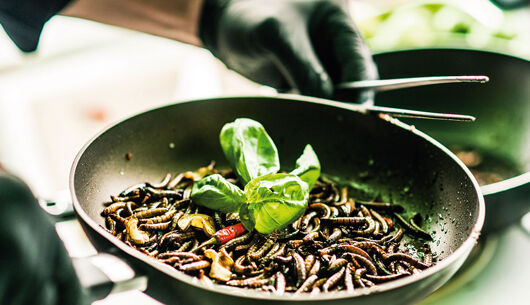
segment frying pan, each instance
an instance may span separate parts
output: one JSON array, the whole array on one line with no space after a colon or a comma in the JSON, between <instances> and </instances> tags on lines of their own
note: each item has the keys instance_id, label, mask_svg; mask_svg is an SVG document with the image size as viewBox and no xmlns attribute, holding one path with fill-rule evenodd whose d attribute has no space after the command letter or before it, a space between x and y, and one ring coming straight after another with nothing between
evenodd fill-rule
<instances>
[{"instance_id":1,"label":"frying pan","mask_svg":"<svg viewBox=\"0 0 530 305\"><path fill-rule=\"evenodd\" d=\"M307 304L403 304L416 302L426 297L449 279L463 263L479 236L485 213L483 197L475 180L468 169L442 145L423 133L396 120L365 113L345 104L305 97L280 95L276 97L240 97L207 99L179 103L148 111L125 120L99 134L81 150L73 164L70 179L74 208L88 237L99 251L111 253L125 260L135 271L148 279L147 294L165 303L191 304L285 304L295 301ZM419 274L382 284L374 288L358 289L353 293L338 292L319 295L277 296L248 289L240 289L217 285L208 286L127 246L102 228L104 220L100 213L110 194L115 194L131 185L146 181L157 181L167 173L177 173L198 168L216 159L218 168L228 167L218 141L218 135L222 125L239 117L248 117L261 122L274 140L280 153L282 166L290 169L306 144L310 143L318 154L323 172L376 189L382 198L404 205L407 210L420 212L426 219L427 230L434 233L433 250L440 261L434 266ZM129 152L134 157L128 161L124 156Z\"/></svg>"},{"instance_id":2,"label":"frying pan","mask_svg":"<svg viewBox=\"0 0 530 305\"><path fill-rule=\"evenodd\" d=\"M530 61L505 54L484 51L460 49L420 49L383 53L375 56L381 78L411 77L418 76L471 74L487 75L491 78L488 83L477 85L440 85L384 92L377 95L376 102L377 106L397 107L428 111L440 111L471 114L478 119L472 124L455 124L451 122L438 122L431 120L403 119L404 122L411 124L438 140L448 147L458 146L490 155L514 168L519 173L508 176L506 180L482 186L481 189L485 197L487 211L484 232L491 232L499 230L520 219L522 215L530 211Z\"/></svg>"}]
</instances>

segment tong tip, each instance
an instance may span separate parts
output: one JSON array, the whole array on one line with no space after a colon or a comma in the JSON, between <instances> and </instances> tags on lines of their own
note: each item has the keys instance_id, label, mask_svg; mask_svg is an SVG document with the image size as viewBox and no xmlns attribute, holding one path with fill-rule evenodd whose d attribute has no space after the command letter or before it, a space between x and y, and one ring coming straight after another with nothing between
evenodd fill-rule
<instances>
[{"instance_id":1,"label":"tong tip","mask_svg":"<svg viewBox=\"0 0 530 305\"><path fill-rule=\"evenodd\" d=\"M485 83L489 82L489 78L488 76L480 75L478 76L463 76L459 77L460 81L465 82L472 82Z\"/></svg>"}]
</instances>

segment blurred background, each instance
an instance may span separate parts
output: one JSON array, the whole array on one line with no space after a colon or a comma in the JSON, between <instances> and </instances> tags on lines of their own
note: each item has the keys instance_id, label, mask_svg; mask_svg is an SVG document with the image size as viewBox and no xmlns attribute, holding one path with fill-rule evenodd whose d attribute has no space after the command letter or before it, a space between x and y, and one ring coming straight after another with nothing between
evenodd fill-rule
<instances>
[{"instance_id":1,"label":"blurred background","mask_svg":"<svg viewBox=\"0 0 530 305\"><path fill-rule=\"evenodd\" d=\"M251 82L228 70L208 52L200 48L165 39L79 19L57 16L47 24L42 35L38 52L24 55L12 43L4 32L0 29L0 162L7 168L24 179L39 197L55 198L59 195L67 196L69 170L76 154L85 143L104 128L126 117L143 110L182 100L224 95L251 95L274 94L274 90ZM406 1L372 0L368 1L351 1L351 12L374 53L393 50L435 47L469 48L499 52L530 60L530 7L523 1L504 1L502 7L487 0ZM530 215L521 222L491 237L479 247L473 262L452 281L422 304L526 304L530 298L527 276L530 272L527 255L530 251ZM94 252L75 220L57 222L57 229L72 256L85 256ZM134 304L158 303L139 291L109 297L97 303L104 304L134 300Z\"/></svg>"}]
</instances>

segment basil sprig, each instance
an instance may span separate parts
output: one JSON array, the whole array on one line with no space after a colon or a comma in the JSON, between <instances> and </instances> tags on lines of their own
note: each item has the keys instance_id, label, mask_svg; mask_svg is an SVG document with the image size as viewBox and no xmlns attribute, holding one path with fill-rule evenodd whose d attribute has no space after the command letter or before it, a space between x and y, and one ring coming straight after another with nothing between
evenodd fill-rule
<instances>
[{"instance_id":1,"label":"basil sprig","mask_svg":"<svg viewBox=\"0 0 530 305\"><path fill-rule=\"evenodd\" d=\"M192 192L192 200L199 205L223 212L238 212L241 220L247 230L255 229L261 233L267 234L283 228L297 220L304 212L307 206L310 191L320 174L320 165L318 158L310 145L306 146L303 153L296 161L296 168L290 173L278 173L280 167L278 151L274 143L261 124L253 120L243 118L227 124L222 129L220 135L220 142L226 157L245 186L242 190L219 175L210 175L196 182Z\"/></svg>"}]
</instances>

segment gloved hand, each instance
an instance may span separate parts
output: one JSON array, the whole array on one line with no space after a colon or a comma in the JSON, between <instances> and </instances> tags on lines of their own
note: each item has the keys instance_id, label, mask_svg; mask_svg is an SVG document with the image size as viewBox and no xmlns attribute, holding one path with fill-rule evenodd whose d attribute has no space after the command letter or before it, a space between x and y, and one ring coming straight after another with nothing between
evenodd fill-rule
<instances>
[{"instance_id":1,"label":"gloved hand","mask_svg":"<svg viewBox=\"0 0 530 305\"><path fill-rule=\"evenodd\" d=\"M0 304L40 304L44 305L61 304L82 304L86 301L82 297L80 285L66 251L51 222L45 214L28 188L20 181L4 172L0 169L0 207L2 211L2 221L0 221L0 259L2 266L0 274Z\"/></svg>"},{"instance_id":2,"label":"gloved hand","mask_svg":"<svg viewBox=\"0 0 530 305\"><path fill-rule=\"evenodd\" d=\"M31 52L36 50L41 32L45 23L53 16L67 5L70 0L32 0L18 1L0 0L0 24L5 30L7 34L20 49L25 52Z\"/></svg>"},{"instance_id":3,"label":"gloved hand","mask_svg":"<svg viewBox=\"0 0 530 305\"><path fill-rule=\"evenodd\" d=\"M228 67L257 82L274 87L282 91L292 89L298 90L301 94L329 98L337 98L333 85L342 82L377 78L377 70L369 51L353 21L346 13L345 1L313 0L205 0L200 21L199 35L205 47L225 63ZM352 101L361 102L372 97L374 92L362 92L361 98L354 96Z\"/></svg>"}]
</instances>

